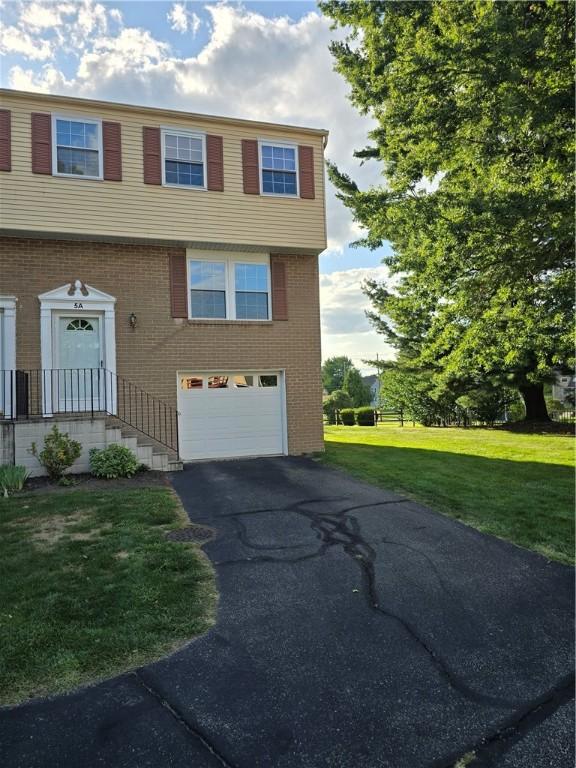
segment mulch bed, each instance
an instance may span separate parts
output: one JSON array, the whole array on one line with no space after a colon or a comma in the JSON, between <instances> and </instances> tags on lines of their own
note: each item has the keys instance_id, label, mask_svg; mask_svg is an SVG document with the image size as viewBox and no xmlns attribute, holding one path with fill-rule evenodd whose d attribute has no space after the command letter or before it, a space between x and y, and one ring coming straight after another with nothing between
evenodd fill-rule
<instances>
[{"instance_id":1,"label":"mulch bed","mask_svg":"<svg viewBox=\"0 0 576 768\"><path fill-rule=\"evenodd\" d=\"M534 434L547 434L575 436L575 424L550 421L546 422L519 421L496 426L496 430L503 430L517 433Z\"/></svg>"},{"instance_id":2,"label":"mulch bed","mask_svg":"<svg viewBox=\"0 0 576 768\"><path fill-rule=\"evenodd\" d=\"M138 472L133 478L121 478L113 480L96 478L89 474L78 474L68 475L73 484L64 486L54 482L45 477L37 477L28 479L24 489L21 493L63 493L80 490L126 490L150 487L171 487L166 473L156 471ZM20 494L10 494L16 496Z\"/></svg>"}]
</instances>

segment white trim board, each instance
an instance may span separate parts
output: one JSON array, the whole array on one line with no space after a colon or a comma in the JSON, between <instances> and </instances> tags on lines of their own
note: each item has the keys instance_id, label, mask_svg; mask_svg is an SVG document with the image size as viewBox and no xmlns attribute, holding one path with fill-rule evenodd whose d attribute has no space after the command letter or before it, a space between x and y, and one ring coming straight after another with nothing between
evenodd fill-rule
<instances>
[{"instance_id":1,"label":"white trim board","mask_svg":"<svg viewBox=\"0 0 576 768\"><path fill-rule=\"evenodd\" d=\"M0 296L0 333L2 337L0 341L0 371L16 371L16 310L17 296ZM15 384L11 374L4 373L0 382L0 412L11 416L15 399ZM13 382L12 388L9 382Z\"/></svg>"}]
</instances>

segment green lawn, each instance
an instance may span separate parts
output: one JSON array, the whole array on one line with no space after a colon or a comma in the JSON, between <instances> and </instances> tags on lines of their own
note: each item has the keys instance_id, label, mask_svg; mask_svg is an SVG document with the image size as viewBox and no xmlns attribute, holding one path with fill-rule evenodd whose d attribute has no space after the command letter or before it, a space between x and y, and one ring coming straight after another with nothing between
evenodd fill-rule
<instances>
[{"instance_id":1,"label":"green lawn","mask_svg":"<svg viewBox=\"0 0 576 768\"><path fill-rule=\"evenodd\" d=\"M519 434L496 429L418 428L387 426L373 427L326 427L326 452L324 460L370 482L403 493L480 530L508 540L565 563L574 563L574 442L572 436L556 435Z\"/></svg>"},{"instance_id":2,"label":"green lawn","mask_svg":"<svg viewBox=\"0 0 576 768\"><path fill-rule=\"evenodd\" d=\"M165 532L186 525L180 505L169 488L136 490L76 491L65 493L31 494L0 500L0 704L14 703L38 695L59 692L140 665L162 655L209 628L213 620L216 597L212 568L195 545L166 541Z\"/></svg>"}]
</instances>

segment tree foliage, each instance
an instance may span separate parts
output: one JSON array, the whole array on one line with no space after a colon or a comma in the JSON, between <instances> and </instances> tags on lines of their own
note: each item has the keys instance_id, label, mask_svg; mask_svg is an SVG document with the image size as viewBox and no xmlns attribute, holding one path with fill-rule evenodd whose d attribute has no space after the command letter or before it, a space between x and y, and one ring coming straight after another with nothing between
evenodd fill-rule
<instances>
[{"instance_id":1,"label":"tree foliage","mask_svg":"<svg viewBox=\"0 0 576 768\"><path fill-rule=\"evenodd\" d=\"M356 153L361 159L379 161L386 183L362 192L350 178L331 165L328 171L344 203L367 232L362 244L374 248L389 240L394 250L386 259L395 286L370 281L364 289L375 307L369 318L410 368L429 372L437 388L473 387L487 379L518 388L524 398L528 418L547 418L542 385L552 377L553 369L573 364L573 161L574 143L573 48L574 4L570 2L446 2L366 2L359 0L321 2L323 11L348 32L345 40L332 43L337 69L351 85L351 102L377 121L368 146Z\"/></svg>"},{"instance_id":2,"label":"tree foliage","mask_svg":"<svg viewBox=\"0 0 576 768\"><path fill-rule=\"evenodd\" d=\"M353 366L347 369L344 379L342 389L349 394L355 408L369 405L372 399L372 395L370 387L363 379L359 370Z\"/></svg>"},{"instance_id":3,"label":"tree foliage","mask_svg":"<svg viewBox=\"0 0 576 768\"><path fill-rule=\"evenodd\" d=\"M510 415L510 409L518 404L519 396L516 391L493 382L484 382L475 388L469 388L464 395L456 389L437 388L430 373L419 373L407 370L401 366L389 367L382 375L381 386L381 397L384 407L404 411L404 418L416 420L425 426L440 425L467 424L470 420L492 425Z\"/></svg>"},{"instance_id":4,"label":"tree foliage","mask_svg":"<svg viewBox=\"0 0 576 768\"><path fill-rule=\"evenodd\" d=\"M351 359L345 356L336 356L327 359L323 364L322 369L322 380L323 386L327 393L331 393L336 390L341 390L343 387L344 377L347 370L353 367Z\"/></svg>"},{"instance_id":5,"label":"tree foliage","mask_svg":"<svg viewBox=\"0 0 576 768\"><path fill-rule=\"evenodd\" d=\"M353 404L349 394L342 390L335 390L324 400L323 407L323 411L327 418L329 424L336 424L336 413L342 409L351 408Z\"/></svg>"}]
</instances>

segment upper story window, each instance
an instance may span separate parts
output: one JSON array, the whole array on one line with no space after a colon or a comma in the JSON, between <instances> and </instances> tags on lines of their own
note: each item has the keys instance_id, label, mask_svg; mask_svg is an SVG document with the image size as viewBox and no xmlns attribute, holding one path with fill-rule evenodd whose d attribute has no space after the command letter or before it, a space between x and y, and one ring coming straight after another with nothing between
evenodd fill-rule
<instances>
[{"instance_id":1,"label":"upper story window","mask_svg":"<svg viewBox=\"0 0 576 768\"><path fill-rule=\"evenodd\" d=\"M162 136L163 158L163 181L164 185L200 188L205 188L205 139L204 135L178 131L164 130Z\"/></svg>"},{"instance_id":2,"label":"upper story window","mask_svg":"<svg viewBox=\"0 0 576 768\"><path fill-rule=\"evenodd\" d=\"M261 187L264 194L291 196L298 196L297 164L297 147L292 145L276 144L261 142L260 146L261 164Z\"/></svg>"},{"instance_id":3,"label":"upper story window","mask_svg":"<svg viewBox=\"0 0 576 768\"><path fill-rule=\"evenodd\" d=\"M248 257L238 258L234 255L196 259L188 259L189 301L189 318L203 319L269 320L271 315L270 306L270 287L269 264L267 257Z\"/></svg>"},{"instance_id":4,"label":"upper story window","mask_svg":"<svg viewBox=\"0 0 576 768\"><path fill-rule=\"evenodd\" d=\"M96 120L69 118L55 116L53 123L53 166L57 175L75 176L93 179L102 179L102 151L101 122Z\"/></svg>"}]
</instances>

